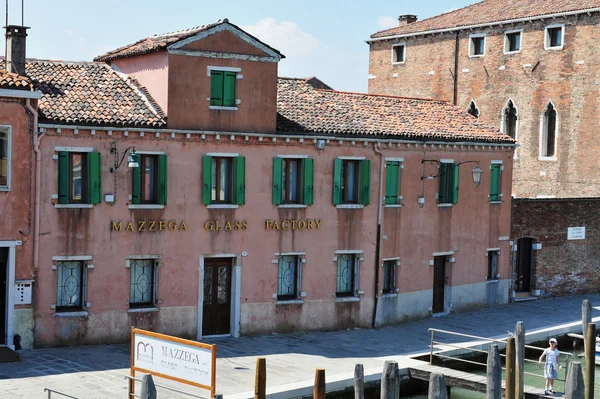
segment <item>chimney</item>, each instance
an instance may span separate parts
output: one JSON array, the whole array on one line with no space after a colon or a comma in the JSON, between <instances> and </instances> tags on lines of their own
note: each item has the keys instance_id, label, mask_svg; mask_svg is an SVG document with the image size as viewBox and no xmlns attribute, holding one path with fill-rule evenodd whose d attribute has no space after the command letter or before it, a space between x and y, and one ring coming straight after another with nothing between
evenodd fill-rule
<instances>
[{"instance_id":1,"label":"chimney","mask_svg":"<svg viewBox=\"0 0 600 399\"><path fill-rule=\"evenodd\" d=\"M11 72L24 76L26 75L25 67L26 63L26 44L27 30L29 27L14 25L9 25L5 27L6 31L6 69Z\"/></svg>"},{"instance_id":2,"label":"chimney","mask_svg":"<svg viewBox=\"0 0 600 399\"><path fill-rule=\"evenodd\" d=\"M418 19L417 15L405 14L404 15L400 15L398 18L400 27L405 26L412 23L416 22Z\"/></svg>"}]
</instances>

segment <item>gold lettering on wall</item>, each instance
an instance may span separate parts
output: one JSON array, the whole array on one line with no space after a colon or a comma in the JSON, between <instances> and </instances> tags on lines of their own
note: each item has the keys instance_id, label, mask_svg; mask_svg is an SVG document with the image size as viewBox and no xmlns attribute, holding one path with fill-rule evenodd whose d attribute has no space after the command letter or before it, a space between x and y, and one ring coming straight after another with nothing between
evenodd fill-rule
<instances>
[{"instance_id":1,"label":"gold lettering on wall","mask_svg":"<svg viewBox=\"0 0 600 399\"><path fill-rule=\"evenodd\" d=\"M248 222L244 220L245 221L227 221L223 222L219 221L209 220L204 223L205 230L210 231L232 231L247 230L248 226Z\"/></svg>"},{"instance_id":2,"label":"gold lettering on wall","mask_svg":"<svg viewBox=\"0 0 600 399\"><path fill-rule=\"evenodd\" d=\"M321 224L321 220L287 220L279 221L265 220L265 230L307 230L320 229Z\"/></svg>"},{"instance_id":3,"label":"gold lettering on wall","mask_svg":"<svg viewBox=\"0 0 600 399\"><path fill-rule=\"evenodd\" d=\"M151 221L146 221L128 222L124 232L147 232L166 231L167 229L170 231L187 231L187 226L184 221L178 222L174 220L168 221L161 220L157 221L149 220ZM111 232L123 232L123 221L111 221Z\"/></svg>"}]
</instances>

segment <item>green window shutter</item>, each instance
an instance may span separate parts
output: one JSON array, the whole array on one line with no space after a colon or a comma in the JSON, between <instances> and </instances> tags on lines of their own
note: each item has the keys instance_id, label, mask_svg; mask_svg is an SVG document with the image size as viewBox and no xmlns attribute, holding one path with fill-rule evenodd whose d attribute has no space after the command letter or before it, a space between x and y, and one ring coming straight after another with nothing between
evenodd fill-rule
<instances>
[{"instance_id":1,"label":"green window shutter","mask_svg":"<svg viewBox=\"0 0 600 399\"><path fill-rule=\"evenodd\" d=\"M210 105L219 106L223 106L223 96L224 76L224 72L220 71L211 71L211 90L210 95L211 99L210 101Z\"/></svg>"},{"instance_id":2,"label":"green window shutter","mask_svg":"<svg viewBox=\"0 0 600 399\"><path fill-rule=\"evenodd\" d=\"M223 106L235 107L236 103L235 104L236 86L237 74L234 72L224 72L223 95Z\"/></svg>"},{"instance_id":3,"label":"green window shutter","mask_svg":"<svg viewBox=\"0 0 600 399\"><path fill-rule=\"evenodd\" d=\"M272 188L272 202L275 206L281 204L282 200L282 191L283 175L282 177L283 171L282 172L283 164L283 159L276 156L273 160L273 172L272 179L273 177Z\"/></svg>"},{"instance_id":4,"label":"green window shutter","mask_svg":"<svg viewBox=\"0 0 600 399\"><path fill-rule=\"evenodd\" d=\"M459 165L457 164L452 164L451 168L450 170L452 174L451 179L451 183L452 193L451 191L452 199L452 203L456 204L458 201L459 179Z\"/></svg>"},{"instance_id":5,"label":"green window shutter","mask_svg":"<svg viewBox=\"0 0 600 399\"><path fill-rule=\"evenodd\" d=\"M158 157L158 204L165 205L167 204L168 184L167 156L161 153Z\"/></svg>"},{"instance_id":6,"label":"green window shutter","mask_svg":"<svg viewBox=\"0 0 600 399\"><path fill-rule=\"evenodd\" d=\"M360 188L359 195L359 203L363 205L369 205L370 201L370 160L360 160L359 172L360 170L359 181Z\"/></svg>"},{"instance_id":7,"label":"green window shutter","mask_svg":"<svg viewBox=\"0 0 600 399\"><path fill-rule=\"evenodd\" d=\"M141 204L141 167L139 166L132 168L132 204ZM141 158L139 154L133 156L136 162L140 165L141 163Z\"/></svg>"},{"instance_id":8,"label":"green window shutter","mask_svg":"<svg viewBox=\"0 0 600 399\"><path fill-rule=\"evenodd\" d=\"M212 175L212 156L203 156L202 161L203 165L202 176L202 199L204 205L211 205Z\"/></svg>"},{"instance_id":9,"label":"green window shutter","mask_svg":"<svg viewBox=\"0 0 600 399\"><path fill-rule=\"evenodd\" d=\"M442 204L447 203L448 199L446 198L447 190L447 176L449 169L449 164L445 163L440 163L439 184L438 203Z\"/></svg>"},{"instance_id":10,"label":"green window shutter","mask_svg":"<svg viewBox=\"0 0 600 399\"><path fill-rule=\"evenodd\" d=\"M335 159L334 162L333 186L333 204L338 205L342 203L342 159Z\"/></svg>"},{"instance_id":11,"label":"green window shutter","mask_svg":"<svg viewBox=\"0 0 600 399\"><path fill-rule=\"evenodd\" d=\"M491 174L490 197L490 201L500 201L500 177L501 165L497 164L492 164L490 168L491 170Z\"/></svg>"},{"instance_id":12,"label":"green window shutter","mask_svg":"<svg viewBox=\"0 0 600 399\"><path fill-rule=\"evenodd\" d=\"M102 191L101 182L101 154L98 152L92 152L87 154L87 192L87 202L90 204L99 204L101 201L101 195Z\"/></svg>"},{"instance_id":13,"label":"green window shutter","mask_svg":"<svg viewBox=\"0 0 600 399\"><path fill-rule=\"evenodd\" d=\"M60 151L59 154L58 177L59 177L58 181L59 185L58 193L59 197L59 204L68 204L69 182L69 153L65 151Z\"/></svg>"},{"instance_id":14,"label":"green window shutter","mask_svg":"<svg viewBox=\"0 0 600 399\"><path fill-rule=\"evenodd\" d=\"M242 205L245 204L245 157L239 156L233 158L233 194L234 204Z\"/></svg>"},{"instance_id":15,"label":"green window shutter","mask_svg":"<svg viewBox=\"0 0 600 399\"><path fill-rule=\"evenodd\" d=\"M312 205L314 197L314 159L310 158L305 158L307 159L303 159L302 165L303 193L302 191L303 199L303 204L308 205Z\"/></svg>"},{"instance_id":16,"label":"green window shutter","mask_svg":"<svg viewBox=\"0 0 600 399\"><path fill-rule=\"evenodd\" d=\"M385 200L385 204L396 204L399 202L398 197L399 170L400 164L401 163L393 161L388 161L386 164L386 183Z\"/></svg>"}]
</instances>

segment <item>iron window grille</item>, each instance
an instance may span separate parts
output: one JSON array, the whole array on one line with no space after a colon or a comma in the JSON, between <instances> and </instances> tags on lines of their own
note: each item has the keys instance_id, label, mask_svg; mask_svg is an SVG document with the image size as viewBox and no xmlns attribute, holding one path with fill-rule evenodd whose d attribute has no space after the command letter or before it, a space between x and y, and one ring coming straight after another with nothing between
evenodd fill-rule
<instances>
[{"instance_id":1,"label":"iron window grille","mask_svg":"<svg viewBox=\"0 0 600 399\"><path fill-rule=\"evenodd\" d=\"M337 265L336 292L336 296L341 297L356 296L357 294L358 254L344 254L342 255L338 255Z\"/></svg>"},{"instance_id":2,"label":"iron window grille","mask_svg":"<svg viewBox=\"0 0 600 399\"><path fill-rule=\"evenodd\" d=\"M499 276L498 271L499 251L489 251L487 255L488 255L488 263L487 280L496 280Z\"/></svg>"},{"instance_id":3,"label":"iron window grille","mask_svg":"<svg viewBox=\"0 0 600 399\"><path fill-rule=\"evenodd\" d=\"M129 259L130 269L130 308L143 307L151 307L155 306L156 300L156 282L157 278L156 269L156 259Z\"/></svg>"},{"instance_id":4,"label":"iron window grille","mask_svg":"<svg viewBox=\"0 0 600 399\"><path fill-rule=\"evenodd\" d=\"M383 283L383 294L396 293L396 274L397 260L390 260L388 261L384 261L383 268L383 276L384 280Z\"/></svg>"},{"instance_id":5,"label":"iron window grille","mask_svg":"<svg viewBox=\"0 0 600 399\"><path fill-rule=\"evenodd\" d=\"M68 261L66 262L58 262L57 267L57 285L56 312L67 312L84 310L85 278L85 269L82 261Z\"/></svg>"},{"instance_id":6,"label":"iron window grille","mask_svg":"<svg viewBox=\"0 0 600 399\"><path fill-rule=\"evenodd\" d=\"M277 300L293 300L299 298L300 290L300 270L302 259L297 255L282 255L278 261L278 281Z\"/></svg>"}]
</instances>

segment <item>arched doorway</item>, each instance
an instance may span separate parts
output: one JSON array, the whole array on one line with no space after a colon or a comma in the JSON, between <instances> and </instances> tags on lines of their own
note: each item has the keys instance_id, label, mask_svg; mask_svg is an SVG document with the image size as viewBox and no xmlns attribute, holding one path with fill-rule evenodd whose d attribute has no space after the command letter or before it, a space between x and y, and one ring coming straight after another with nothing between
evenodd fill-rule
<instances>
[{"instance_id":1,"label":"arched doorway","mask_svg":"<svg viewBox=\"0 0 600 399\"><path fill-rule=\"evenodd\" d=\"M533 263L533 247L537 239L530 237L522 237L517 240L516 264L515 273L515 291L518 293L530 293L532 289Z\"/></svg>"}]
</instances>

